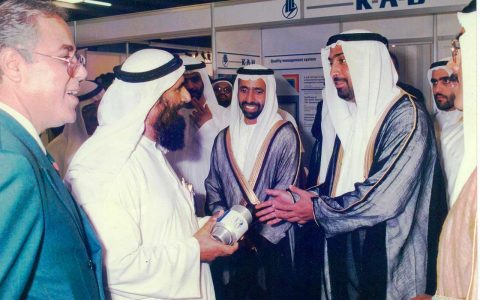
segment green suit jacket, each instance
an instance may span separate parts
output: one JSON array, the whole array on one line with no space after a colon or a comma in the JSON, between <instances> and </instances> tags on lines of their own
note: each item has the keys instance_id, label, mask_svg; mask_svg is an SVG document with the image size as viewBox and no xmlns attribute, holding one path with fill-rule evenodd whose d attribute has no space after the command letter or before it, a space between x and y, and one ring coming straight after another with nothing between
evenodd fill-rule
<instances>
[{"instance_id":1,"label":"green suit jacket","mask_svg":"<svg viewBox=\"0 0 480 300\"><path fill-rule=\"evenodd\" d=\"M86 216L77 205L66 188L50 161L30 134L15 120L15 119L0 109L0 299L104 299L102 278L101 247Z\"/></svg>"}]
</instances>

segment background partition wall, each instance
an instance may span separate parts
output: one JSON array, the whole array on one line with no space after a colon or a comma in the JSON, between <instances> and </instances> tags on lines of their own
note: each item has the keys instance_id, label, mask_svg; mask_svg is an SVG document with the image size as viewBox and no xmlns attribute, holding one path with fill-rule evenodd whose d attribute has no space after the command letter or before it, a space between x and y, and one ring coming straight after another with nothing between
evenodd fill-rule
<instances>
[{"instance_id":1,"label":"background partition wall","mask_svg":"<svg viewBox=\"0 0 480 300\"><path fill-rule=\"evenodd\" d=\"M113 43L129 43L130 54L136 42L147 47L160 38L163 43L175 37L175 42L187 37L192 42L196 36L208 37L211 45L203 45L204 52L211 51L210 56L196 56L201 60L206 60L210 67L214 59L216 69L208 72L216 77L233 76L238 67L255 63L261 63L275 70L293 88L280 97L281 106L292 113L299 124L308 159L312 139L310 132L317 104L322 98L321 93L324 83L320 54L329 36L349 29L365 29L382 34L390 40L390 50L398 56L400 66L399 79L421 89L427 101L427 107L431 106L430 88L426 76L429 65L433 61L450 55L450 42L460 29L455 13L467 4L469 0L457 0L453 5L451 0L351 1L345 3L334 0L285 0L251 1L223 1L222 2L97 19L78 21L75 26L77 43L81 48ZM88 52L87 66L90 78L94 78L125 59L126 53L111 54ZM183 43L185 48L195 50L194 46ZM212 39L215 45L212 51ZM213 31L214 37L209 36Z\"/></svg>"}]
</instances>

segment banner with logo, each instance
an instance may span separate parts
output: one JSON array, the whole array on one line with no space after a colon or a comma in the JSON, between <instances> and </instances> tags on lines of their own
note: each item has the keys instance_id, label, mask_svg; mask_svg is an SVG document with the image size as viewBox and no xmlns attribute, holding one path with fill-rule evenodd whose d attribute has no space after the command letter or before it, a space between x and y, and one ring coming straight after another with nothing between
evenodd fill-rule
<instances>
[{"instance_id":1,"label":"banner with logo","mask_svg":"<svg viewBox=\"0 0 480 300\"><path fill-rule=\"evenodd\" d=\"M396 0L304 0L304 17L307 18L352 15L362 13L375 13L391 11L397 11L417 9L448 8L455 6L462 7L469 3L470 0Z\"/></svg>"},{"instance_id":2,"label":"banner with logo","mask_svg":"<svg viewBox=\"0 0 480 300\"><path fill-rule=\"evenodd\" d=\"M217 67L220 72L227 69L236 70L241 67L247 66L253 64L260 64L261 60L259 55L247 54L232 53L222 52L217 52Z\"/></svg>"}]
</instances>

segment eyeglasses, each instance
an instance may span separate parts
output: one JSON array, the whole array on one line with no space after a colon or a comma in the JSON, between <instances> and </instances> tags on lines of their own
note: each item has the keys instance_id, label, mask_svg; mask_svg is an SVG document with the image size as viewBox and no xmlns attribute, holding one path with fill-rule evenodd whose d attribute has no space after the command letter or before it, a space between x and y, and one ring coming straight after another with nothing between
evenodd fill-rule
<instances>
[{"instance_id":1,"label":"eyeglasses","mask_svg":"<svg viewBox=\"0 0 480 300\"><path fill-rule=\"evenodd\" d=\"M229 87L222 88L220 87L216 87L215 90L216 92L221 93L225 93L227 94L232 93L232 89Z\"/></svg>"},{"instance_id":2,"label":"eyeglasses","mask_svg":"<svg viewBox=\"0 0 480 300\"><path fill-rule=\"evenodd\" d=\"M85 66L86 62L86 60L84 56L77 53L76 53L71 57L67 58L56 56L41 53L25 49L18 49L16 50L23 51L28 51L34 54L35 54L59 60L67 63L67 73L70 77L70 78L74 77L77 71L80 66Z\"/></svg>"},{"instance_id":3,"label":"eyeglasses","mask_svg":"<svg viewBox=\"0 0 480 300\"><path fill-rule=\"evenodd\" d=\"M454 39L451 44L452 46L451 50L452 52L452 58L454 63L456 63L456 59L458 54L458 52L461 48L460 47L460 43L458 39Z\"/></svg>"}]
</instances>

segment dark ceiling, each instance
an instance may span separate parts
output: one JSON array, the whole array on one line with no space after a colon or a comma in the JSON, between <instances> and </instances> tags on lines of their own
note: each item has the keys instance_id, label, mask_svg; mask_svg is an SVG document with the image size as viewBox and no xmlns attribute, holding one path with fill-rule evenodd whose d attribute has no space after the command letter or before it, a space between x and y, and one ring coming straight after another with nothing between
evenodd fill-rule
<instances>
[{"instance_id":1,"label":"dark ceiling","mask_svg":"<svg viewBox=\"0 0 480 300\"><path fill-rule=\"evenodd\" d=\"M227 0L219 0L215 1L207 0L100 0L102 1L111 3L113 6L107 7L87 3L71 4L58 1L52 1L56 4L66 9L69 16L69 21L76 21L86 19L96 18L117 15L153 10L200 4L215 2L221 2Z\"/></svg>"}]
</instances>

